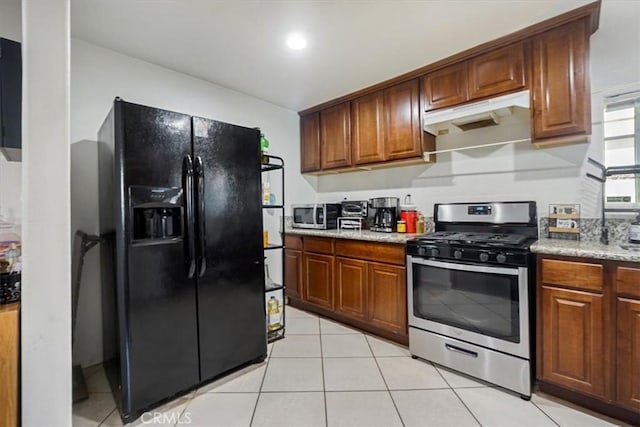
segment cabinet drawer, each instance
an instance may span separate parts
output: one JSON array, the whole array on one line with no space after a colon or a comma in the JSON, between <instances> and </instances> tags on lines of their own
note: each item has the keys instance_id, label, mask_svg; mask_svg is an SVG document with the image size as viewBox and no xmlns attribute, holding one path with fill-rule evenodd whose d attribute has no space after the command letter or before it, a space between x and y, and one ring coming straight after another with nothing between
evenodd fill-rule
<instances>
[{"instance_id":1,"label":"cabinet drawer","mask_svg":"<svg viewBox=\"0 0 640 427\"><path fill-rule=\"evenodd\" d=\"M602 291L603 287L603 265L599 264L566 261L547 259L542 259L542 281L546 283L593 290Z\"/></svg>"},{"instance_id":2,"label":"cabinet drawer","mask_svg":"<svg viewBox=\"0 0 640 427\"><path fill-rule=\"evenodd\" d=\"M345 257L362 259L372 261L376 261L388 264L405 265L405 246L401 244L394 244L370 242L351 240L337 239L335 245L336 251L336 255Z\"/></svg>"},{"instance_id":3,"label":"cabinet drawer","mask_svg":"<svg viewBox=\"0 0 640 427\"><path fill-rule=\"evenodd\" d=\"M333 253L333 239L329 238L304 237L303 242L304 252L311 252L331 254Z\"/></svg>"},{"instance_id":4,"label":"cabinet drawer","mask_svg":"<svg viewBox=\"0 0 640 427\"><path fill-rule=\"evenodd\" d=\"M640 268L618 267L616 273L616 289L617 293L628 294L640 298Z\"/></svg>"},{"instance_id":5,"label":"cabinet drawer","mask_svg":"<svg viewBox=\"0 0 640 427\"><path fill-rule=\"evenodd\" d=\"M285 246L287 249L302 250L302 237L299 236L285 235Z\"/></svg>"}]
</instances>

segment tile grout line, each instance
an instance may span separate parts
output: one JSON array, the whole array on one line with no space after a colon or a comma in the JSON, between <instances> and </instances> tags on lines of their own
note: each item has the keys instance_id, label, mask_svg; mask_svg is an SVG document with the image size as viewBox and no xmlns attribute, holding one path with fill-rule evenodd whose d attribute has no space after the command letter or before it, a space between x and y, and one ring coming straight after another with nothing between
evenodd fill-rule
<instances>
[{"instance_id":1,"label":"tile grout line","mask_svg":"<svg viewBox=\"0 0 640 427\"><path fill-rule=\"evenodd\" d=\"M386 391L390 398L403 427L405 427L405 423L393 397L393 396L378 362L377 358L369 341L365 334L365 340L368 346L373 358L375 364L382 378L384 383L387 390Z\"/></svg>"},{"instance_id":2,"label":"tile grout line","mask_svg":"<svg viewBox=\"0 0 640 427\"><path fill-rule=\"evenodd\" d=\"M325 427L328 427L328 421L327 398L326 387L325 383L324 364L323 350L322 341L322 332L320 318L318 318L318 329L319 333L318 336L320 344L320 359L321 363L322 385L323 395L325 414Z\"/></svg>"},{"instance_id":3,"label":"tile grout line","mask_svg":"<svg viewBox=\"0 0 640 427\"><path fill-rule=\"evenodd\" d=\"M473 418L478 424L480 426L482 426L482 424L476 416L467 405L457 392L455 388L451 386L451 385L435 364L431 362L429 362L434 368L441 377L450 388L450 389L463 405L465 408Z\"/></svg>"},{"instance_id":4,"label":"tile grout line","mask_svg":"<svg viewBox=\"0 0 640 427\"><path fill-rule=\"evenodd\" d=\"M264 382L271 358L271 354L276 345L277 341L272 344L270 351L267 344L268 351L265 359L266 363L265 369L259 386L256 400L250 421L249 426L250 427L253 423L258 404L260 400L261 395ZM285 339L287 338L282 338Z\"/></svg>"},{"instance_id":5,"label":"tile grout line","mask_svg":"<svg viewBox=\"0 0 640 427\"><path fill-rule=\"evenodd\" d=\"M102 421L98 423L98 427L99 427L103 426L105 422L114 412L118 410L117 405L116 403L116 407L110 412L107 415Z\"/></svg>"},{"instance_id":6,"label":"tile grout line","mask_svg":"<svg viewBox=\"0 0 640 427\"><path fill-rule=\"evenodd\" d=\"M534 402L533 401L531 398L529 401L532 404L539 410L548 418L557 426L560 427L560 424L557 422L548 414Z\"/></svg>"}]
</instances>

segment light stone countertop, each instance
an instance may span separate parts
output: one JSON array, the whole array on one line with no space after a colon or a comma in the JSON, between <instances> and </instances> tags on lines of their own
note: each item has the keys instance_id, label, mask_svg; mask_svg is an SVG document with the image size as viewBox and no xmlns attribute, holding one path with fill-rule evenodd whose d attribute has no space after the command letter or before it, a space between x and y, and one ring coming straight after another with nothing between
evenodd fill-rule
<instances>
[{"instance_id":1,"label":"light stone countertop","mask_svg":"<svg viewBox=\"0 0 640 427\"><path fill-rule=\"evenodd\" d=\"M358 231L334 230L325 230L303 229L286 227L285 232L290 235L311 236L348 239L378 242L405 244L407 240L415 238L418 234L400 233L391 233L375 232L367 230Z\"/></svg>"},{"instance_id":2,"label":"light stone countertop","mask_svg":"<svg viewBox=\"0 0 640 427\"><path fill-rule=\"evenodd\" d=\"M579 257L640 263L640 252L621 248L619 242L612 242L608 245L604 245L598 242L588 241L577 241L557 239L548 239L544 238L539 240L531 246L531 251L535 253L554 255ZM400 233L387 233L375 232L367 230L355 231L301 229L286 227L286 233L292 235L324 237L403 244L408 240L415 238L418 234Z\"/></svg>"},{"instance_id":3,"label":"light stone countertop","mask_svg":"<svg viewBox=\"0 0 640 427\"><path fill-rule=\"evenodd\" d=\"M535 253L551 255L569 256L610 260L632 262L640 262L640 251L629 250L621 248L619 242L610 242L609 246L599 242L587 241L577 241L557 239L540 239L531 246L531 251Z\"/></svg>"}]
</instances>

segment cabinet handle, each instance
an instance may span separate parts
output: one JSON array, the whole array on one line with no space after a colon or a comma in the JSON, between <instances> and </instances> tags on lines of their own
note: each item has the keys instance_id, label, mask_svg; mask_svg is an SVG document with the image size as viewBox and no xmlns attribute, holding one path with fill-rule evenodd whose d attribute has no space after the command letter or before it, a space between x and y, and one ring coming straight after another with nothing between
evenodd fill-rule
<instances>
[{"instance_id":1,"label":"cabinet handle","mask_svg":"<svg viewBox=\"0 0 640 427\"><path fill-rule=\"evenodd\" d=\"M463 354L470 357L476 358L478 357L478 353L455 346L446 343L445 346L446 349L457 353Z\"/></svg>"}]
</instances>

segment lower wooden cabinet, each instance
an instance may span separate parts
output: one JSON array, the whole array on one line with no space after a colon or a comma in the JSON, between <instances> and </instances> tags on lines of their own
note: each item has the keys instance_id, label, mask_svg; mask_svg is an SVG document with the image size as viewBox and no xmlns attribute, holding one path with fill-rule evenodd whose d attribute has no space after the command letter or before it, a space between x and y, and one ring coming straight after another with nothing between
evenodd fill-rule
<instances>
[{"instance_id":1,"label":"lower wooden cabinet","mask_svg":"<svg viewBox=\"0 0 640 427\"><path fill-rule=\"evenodd\" d=\"M19 379L19 345L20 341L19 332L19 317L20 303L11 303L13 304L0 305L0 426L5 427L13 427L18 425L19 399L19 393L18 389Z\"/></svg>"},{"instance_id":2,"label":"lower wooden cabinet","mask_svg":"<svg viewBox=\"0 0 640 427\"><path fill-rule=\"evenodd\" d=\"M335 310L349 316L363 319L366 317L368 272L367 269L367 262L348 258L336 257L335 298L336 299Z\"/></svg>"},{"instance_id":3,"label":"lower wooden cabinet","mask_svg":"<svg viewBox=\"0 0 640 427\"><path fill-rule=\"evenodd\" d=\"M407 309L406 286L406 269L402 267L377 263L369 263L368 270L369 279L368 294L368 313L369 321L373 324L386 329L391 330L399 334L406 334L407 328Z\"/></svg>"},{"instance_id":4,"label":"lower wooden cabinet","mask_svg":"<svg viewBox=\"0 0 640 427\"><path fill-rule=\"evenodd\" d=\"M285 257L285 279L291 304L369 331L404 344L408 343L407 326L405 248L403 244L396 244L304 236L301 242L292 241L286 244ZM297 284L298 293L290 291ZM302 250L290 249L294 247Z\"/></svg>"},{"instance_id":5,"label":"lower wooden cabinet","mask_svg":"<svg viewBox=\"0 0 640 427\"><path fill-rule=\"evenodd\" d=\"M304 253L303 258L304 279L303 282L303 299L323 307L333 309L333 256L329 255L310 253Z\"/></svg>"},{"instance_id":6,"label":"lower wooden cabinet","mask_svg":"<svg viewBox=\"0 0 640 427\"><path fill-rule=\"evenodd\" d=\"M285 270L284 274L286 286L286 295L289 297L300 298L302 291L301 287L303 282L302 273L302 252L298 250L285 249L284 253L285 261Z\"/></svg>"},{"instance_id":7,"label":"lower wooden cabinet","mask_svg":"<svg viewBox=\"0 0 640 427\"><path fill-rule=\"evenodd\" d=\"M605 397L605 384L606 368L603 350L604 336L603 296L596 293L542 286L542 347L543 363L542 377L553 382L600 397Z\"/></svg>"},{"instance_id":8,"label":"lower wooden cabinet","mask_svg":"<svg viewBox=\"0 0 640 427\"><path fill-rule=\"evenodd\" d=\"M640 264L556 256L538 255L537 303L537 376L541 390L624 420L634 425L640 425Z\"/></svg>"},{"instance_id":9,"label":"lower wooden cabinet","mask_svg":"<svg viewBox=\"0 0 640 427\"><path fill-rule=\"evenodd\" d=\"M640 299L619 298L617 300L617 382L616 399L621 405L640 411ZM636 284L640 289L640 283Z\"/></svg>"}]
</instances>

